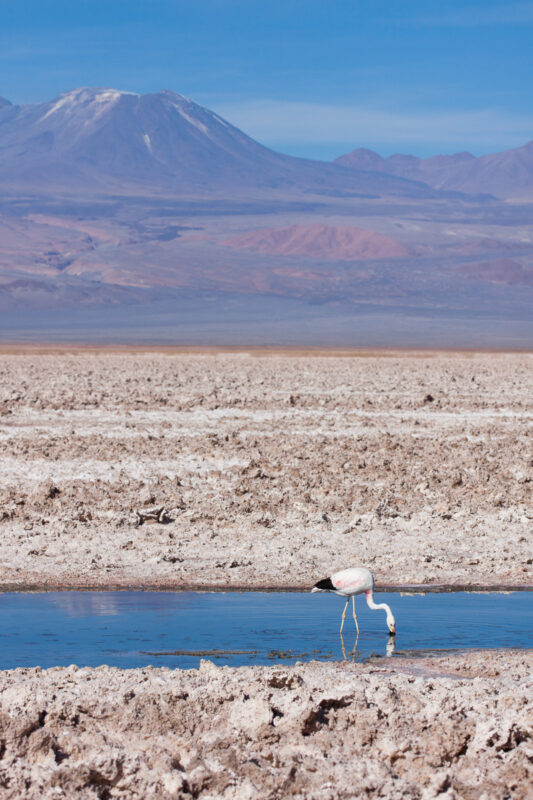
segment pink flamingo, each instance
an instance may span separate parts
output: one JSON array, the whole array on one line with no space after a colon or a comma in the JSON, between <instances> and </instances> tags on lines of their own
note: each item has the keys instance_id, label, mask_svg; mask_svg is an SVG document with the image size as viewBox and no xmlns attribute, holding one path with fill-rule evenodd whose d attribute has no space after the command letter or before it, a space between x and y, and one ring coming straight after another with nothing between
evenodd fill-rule
<instances>
[{"instance_id":1,"label":"pink flamingo","mask_svg":"<svg viewBox=\"0 0 533 800\"><path fill-rule=\"evenodd\" d=\"M340 632L342 633L347 608L351 596L353 605L353 615L358 635L359 631L358 621L355 610L355 596L364 593L369 607L374 610L381 609L386 611L386 620L391 635L395 636L395 619L390 608L386 603L376 604L373 599L374 579L370 570L362 567L353 567L336 572L329 577L318 581L310 591L315 592L330 592L346 598L346 602L342 616Z\"/></svg>"}]
</instances>

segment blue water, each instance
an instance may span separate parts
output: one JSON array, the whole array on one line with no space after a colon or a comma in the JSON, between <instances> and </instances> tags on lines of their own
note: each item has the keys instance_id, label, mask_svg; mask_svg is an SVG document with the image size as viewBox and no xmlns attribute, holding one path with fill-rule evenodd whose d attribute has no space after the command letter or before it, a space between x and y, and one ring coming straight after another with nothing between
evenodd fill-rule
<instances>
[{"instance_id":1,"label":"blue water","mask_svg":"<svg viewBox=\"0 0 533 800\"><path fill-rule=\"evenodd\" d=\"M343 639L338 635L344 600L327 594L245 592L241 593L153 592L74 592L0 593L0 665L2 669L38 665L44 668L59 665L97 666L103 664L125 668L151 665L186 668L197 667L202 656L224 665L291 663L313 659L338 660L346 656L362 659L372 655L477 648L530 648L533 644L533 591L505 594L447 593L407 596L396 593L378 593L376 601L389 603L397 619L396 640L389 638L384 612L368 610L363 596L355 599L360 631L355 652L356 634L350 606L345 622Z\"/></svg>"}]
</instances>

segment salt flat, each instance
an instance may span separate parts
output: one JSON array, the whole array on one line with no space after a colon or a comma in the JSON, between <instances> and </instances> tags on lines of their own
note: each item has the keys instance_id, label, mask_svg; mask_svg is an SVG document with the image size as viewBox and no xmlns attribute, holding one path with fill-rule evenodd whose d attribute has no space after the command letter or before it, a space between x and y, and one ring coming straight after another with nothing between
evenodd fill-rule
<instances>
[{"instance_id":1,"label":"salt flat","mask_svg":"<svg viewBox=\"0 0 533 800\"><path fill-rule=\"evenodd\" d=\"M368 664L310 662L293 666L220 668L205 660L198 670L85 668L21 669L0 673L2 757L0 761L0 793L7 800L53 798L231 798L240 799L290 797L329 800L342 797L409 798L416 800L478 798L525 800L531 797L531 655L515 651L486 652L421 659L380 659Z\"/></svg>"},{"instance_id":2,"label":"salt flat","mask_svg":"<svg viewBox=\"0 0 533 800\"><path fill-rule=\"evenodd\" d=\"M0 529L2 537L1 585L131 586L307 586L323 575L348 564L367 564L382 584L524 585L532 583L533 356L529 354L416 353L356 354L258 352L86 351L66 349L39 353L3 351L0 355ZM170 512L171 523L136 526L135 510L163 504Z\"/></svg>"},{"instance_id":3,"label":"salt flat","mask_svg":"<svg viewBox=\"0 0 533 800\"><path fill-rule=\"evenodd\" d=\"M532 585L533 354L408 353L364 354L116 352L64 351L0 353L0 584L6 586L132 586L307 587L336 568L352 564L369 565L380 584ZM205 660L198 670L85 668L21 669L0 672L0 794L6 798L188 798L361 797L526 800L531 788L531 651L484 651L425 658L380 658L361 664L350 662L220 668ZM167 507L171 522L136 525L135 512L154 505Z\"/></svg>"}]
</instances>

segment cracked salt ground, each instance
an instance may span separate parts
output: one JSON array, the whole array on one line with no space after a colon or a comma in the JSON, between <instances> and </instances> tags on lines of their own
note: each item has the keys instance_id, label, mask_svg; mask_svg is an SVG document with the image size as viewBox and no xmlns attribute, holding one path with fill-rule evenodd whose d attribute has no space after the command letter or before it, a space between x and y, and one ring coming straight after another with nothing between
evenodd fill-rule
<instances>
[{"instance_id":1,"label":"cracked salt ground","mask_svg":"<svg viewBox=\"0 0 533 800\"><path fill-rule=\"evenodd\" d=\"M2 545L0 585L80 588L173 587L303 588L312 584L318 575L351 563L368 565L382 584L532 585L531 539L533 456L531 441L533 361L531 355L411 354L355 358L273 354L263 357L145 353L2 354L0 361L0 530ZM135 512L145 505L164 505L173 522L136 528Z\"/></svg>"},{"instance_id":2,"label":"cracked salt ground","mask_svg":"<svg viewBox=\"0 0 533 800\"><path fill-rule=\"evenodd\" d=\"M315 660L363 659L373 655L410 654L483 648L531 648L533 643L533 593L436 593L424 595L377 592L375 600L387 602L394 609L398 632L395 640L389 637L383 612L369 610L361 597L356 602L360 631L355 651L356 638L352 619L347 618L343 638L339 636L339 623L344 600L331 596L317 596L306 593L216 592L87 592L7 593L0 595L0 668L7 668L59 665L137 667L150 665L186 668L197 667L202 657L212 659L221 665L268 664Z\"/></svg>"},{"instance_id":3,"label":"cracked salt ground","mask_svg":"<svg viewBox=\"0 0 533 800\"><path fill-rule=\"evenodd\" d=\"M5 354L0 358L0 460L14 471L0 486L1 583L5 588L44 587L301 587L346 564L370 565L380 585L531 586L533 356L528 354L393 354L365 357L275 355L81 352ZM0 629L25 641L27 663L35 663L35 648L42 647L40 663L153 663L138 669L60 667L0 670L0 794L3 800L199 799L264 800L280 797L327 800L357 796L393 800L531 800L533 714L531 622L512 604L532 601L530 595L450 595L434 600L447 610L441 614L431 605L435 597L387 597L399 622L394 656L384 658L389 640L381 616L358 601L361 630L356 661L343 660L338 631L343 601L336 597L301 595L302 614L296 612L297 595L141 595L143 606L128 604L128 594L65 592L60 595L17 595L18 613L9 595L0 595L0 605L11 604ZM135 511L165 505L173 522L136 527ZM480 646L518 642L521 649L465 650L474 639ZM347 619L345 642L348 656L356 636ZM147 473L136 479L120 468L124 465ZM244 658L266 661L234 668ZM181 661L194 669L168 669ZM260 615L250 600L264 603ZM491 613L491 602L507 613ZM226 604L224 618L213 610Z\"/></svg>"},{"instance_id":4,"label":"cracked salt ground","mask_svg":"<svg viewBox=\"0 0 533 800\"><path fill-rule=\"evenodd\" d=\"M306 800L332 800L357 797L393 800L431 800L437 796L450 800L531 800L531 651L501 650L442 655L419 659L392 658L361 662L283 664L267 667L217 668L216 661L203 660L198 670L86 668L22 669L0 672L1 794L7 800L75 800L160 798L166 800L206 799L255 800L290 797Z\"/></svg>"}]
</instances>

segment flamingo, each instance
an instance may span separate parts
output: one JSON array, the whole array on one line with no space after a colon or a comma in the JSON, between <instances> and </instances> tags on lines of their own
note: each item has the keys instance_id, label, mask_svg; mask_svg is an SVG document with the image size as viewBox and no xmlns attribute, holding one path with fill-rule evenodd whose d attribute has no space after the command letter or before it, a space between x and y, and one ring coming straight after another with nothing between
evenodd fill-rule
<instances>
[{"instance_id":1,"label":"flamingo","mask_svg":"<svg viewBox=\"0 0 533 800\"><path fill-rule=\"evenodd\" d=\"M353 615L358 635L359 631L357 616L355 610L355 595L365 593L368 606L373 610L382 609L386 611L386 620L391 635L395 636L395 619L390 608L386 603L376 604L373 599L374 579L370 570L362 567L352 567L333 573L331 576L318 581L310 591L315 592L331 592L346 598L346 602L342 616L340 632L342 633L346 613L350 598L352 596Z\"/></svg>"}]
</instances>

